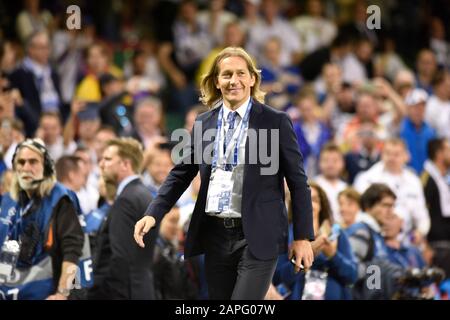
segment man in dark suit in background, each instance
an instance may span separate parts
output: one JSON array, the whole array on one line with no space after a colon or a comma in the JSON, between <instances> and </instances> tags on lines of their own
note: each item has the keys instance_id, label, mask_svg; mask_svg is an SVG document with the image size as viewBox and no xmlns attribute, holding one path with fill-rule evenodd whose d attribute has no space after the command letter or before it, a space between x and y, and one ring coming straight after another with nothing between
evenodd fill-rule
<instances>
[{"instance_id":1,"label":"man in dark suit in background","mask_svg":"<svg viewBox=\"0 0 450 320\"><path fill-rule=\"evenodd\" d=\"M63 104L60 93L59 78L56 72L50 65L49 60L51 51L51 47L49 35L44 31L37 31L30 35L26 43L26 51L27 55L24 59L22 64L9 76L12 88L17 88L20 92L23 99L23 105L16 108L16 114L24 123L27 136L33 136L39 122L41 112L56 112L60 113L63 120L66 120L69 112L69 106Z\"/></svg>"},{"instance_id":2,"label":"man in dark suit in background","mask_svg":"<svg viewBox=\"0 0 450 320\"><path fill-rule=\"evenodd\" d=\"M99 232L96 250L94 257L94 284L88 294L88 299L155 299L154 291L152 267L153 250L156 237L156 230L151 232L145 240L146 246L144 250L137 246L131 235L135 224L142 216L152 199L150 193L141 181L139 174L143 158L142 147L139 142L131 138L121 138L108 141L100 165L102 175L106 183L114 183L117 187L116 200L111 208L107 218Z\"/></svg>"},{"instance_id":3,"label":"man in dark suit in background","mask_svg":"<svg viewBox=\"0 0 450 320\"><path fill-rule=\"evenodd\" d=\"M424 171L422 175L422 180L426 202L430 213L431 225L429 233L427 235L427 239L434 252L433 259L433 264L444 269L448 278L450 275L450 187L448 184L448 174L450 171L450 142L444 138L438 138L430 141L427 146L428 158L424 165Z\"/></svg>"},{"instance_id":4,"label":"man in dark suit in background","mask_svg":"<svg viewBox=\"0 0 450 320\"><path fill-rule=\"evenodd\" d=\"M313 238L311 194L302 165L303 161L292 125L287 115L263 104L264 93L260 91L261 76L250 57L243 49L228 47L218 54L209 72L205 76L201 85L204 103L209 106L219 105L218 107L199 116L194 127L192 137L201 138L206 130L211 129L216 131L212 164L208 159L198 159L197 155L208 149L211 140L197 139L190 144L190 154L174 167L146 212L146 216L136 224L134 235L137 243L144 247L143 236L163 218L200 170L201 185L185 244L185 257L205 253L205 267L210 299L263 299L271 282L279 254L287 252L288 219L284 202L284 178L286 178L293 204L293 214L294 238L291 255L296 258L296 271L300 270L301 262L307 270L313 262L313 254L310 242ZM261 158L261 152L266 147L265 154L271 156L270 167Z\"/></svg>"}]
</instances>

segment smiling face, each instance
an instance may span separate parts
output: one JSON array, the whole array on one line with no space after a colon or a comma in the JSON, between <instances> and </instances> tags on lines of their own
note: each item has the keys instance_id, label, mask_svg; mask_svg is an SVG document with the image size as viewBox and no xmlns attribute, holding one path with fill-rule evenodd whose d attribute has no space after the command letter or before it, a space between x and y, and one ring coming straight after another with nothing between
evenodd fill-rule
<instances>
[{"instance_id":1,"label":"smiling face","mask_svg":"<svg viewBox=\"0 0 450 320\"><path fill-rule=\"evenodd\" d=\"M255 83L255 76L250 72L246 62L243 58L235 56L224 58L219 64L219 71L216 83L216 88L220 90L222 94L224 104L228 107L234 110L245 102L251 96L251 89Z\"/></svg>"}]
</instances>

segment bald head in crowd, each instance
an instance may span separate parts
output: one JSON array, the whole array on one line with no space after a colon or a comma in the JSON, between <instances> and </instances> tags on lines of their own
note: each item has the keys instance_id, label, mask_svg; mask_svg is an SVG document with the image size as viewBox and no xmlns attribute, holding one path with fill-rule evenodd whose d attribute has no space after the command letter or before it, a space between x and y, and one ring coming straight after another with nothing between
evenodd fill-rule
<instances>
[{"instance_id":1,"label":"bald head in crowd","mask_svg":"<svg viewBox=\"0 0 450 320\"><path fill-rule=\"evenodd\" d=\"M26 47L27 53L30 58L37 63L41 65L46 65L48 64L51 51L50 40L49 35L44 31L39 31L30 35L26 43Z\"/></svg>"}]
</instances>

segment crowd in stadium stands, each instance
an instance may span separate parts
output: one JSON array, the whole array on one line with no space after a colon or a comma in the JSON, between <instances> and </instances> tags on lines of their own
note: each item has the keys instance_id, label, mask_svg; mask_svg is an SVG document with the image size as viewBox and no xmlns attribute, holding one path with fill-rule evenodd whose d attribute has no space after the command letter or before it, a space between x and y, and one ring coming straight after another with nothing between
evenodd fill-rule
<instances>
[{"instance_id":1,"label":"crowd in stadium stands","mask_svg":"<svg viewBox=\"0 0 450 320\"><path fill-rule=\"evenodd\" d=\"M209 109L199 104L198 86L202 75L211 65L216 54L228 46L242 46L254 58L262 74L262 85L268 105L287 112L292 121L311 186L316 237L313 246L316 256L311 272L295 274L287 256L281 257L266 299L305 299L318 296L325 299L430 298L447 299L450 291L450 35L450 8L440 6L444 1L415 1L245 0L115 1L116 6L98 2L78 1L82 15L80 30L67 30L65 8L55 1L26 0L0 3L0 154L1 194L8 192L12 174L12 156L17 145L27 137L41 137L55 162L58 181L77 193L93 251L97 233L115 199L116 190L100 178L99 162L108 140L118 136L128 136L139 140L145 148L142 178L153 197L173 166L171 132L179 127L191 130L195 117ZM201 182L197 177L161 224L154 254L154 283L158 299L208 299L202 258L183 260L183 241ZM438 267L446 272L446 281L409 283L404 276L409 269ZM381 29L369 29L366 24L369 4L380 5ZM382 289L368 290L371 264L382 269Z\"/></svg>"}]
</instances>

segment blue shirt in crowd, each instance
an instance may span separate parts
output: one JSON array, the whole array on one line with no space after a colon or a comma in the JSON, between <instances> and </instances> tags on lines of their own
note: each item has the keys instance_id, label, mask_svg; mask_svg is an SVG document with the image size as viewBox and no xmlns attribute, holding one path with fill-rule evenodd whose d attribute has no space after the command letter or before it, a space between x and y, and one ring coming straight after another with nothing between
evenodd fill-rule
<instances>
[{"instance_id":1,"label":"blue shirt in crowd","mask_svg":"<svg viewBox=\"0 0 450 320\"><path fill-rule=\"evenodd\" d=\"M421 174L423 170L424 163L427 158L427 145L430 140L435 138L436 136L435 130L428 125L428 124L424 122L421 128L417 129L416 127L409 118L405 118L401 123L400 132L400 136L406 143L408 147L410 154L410 160L408 164L410 166L415 170L417 174Z\"/></svg>"}]
</instances>

